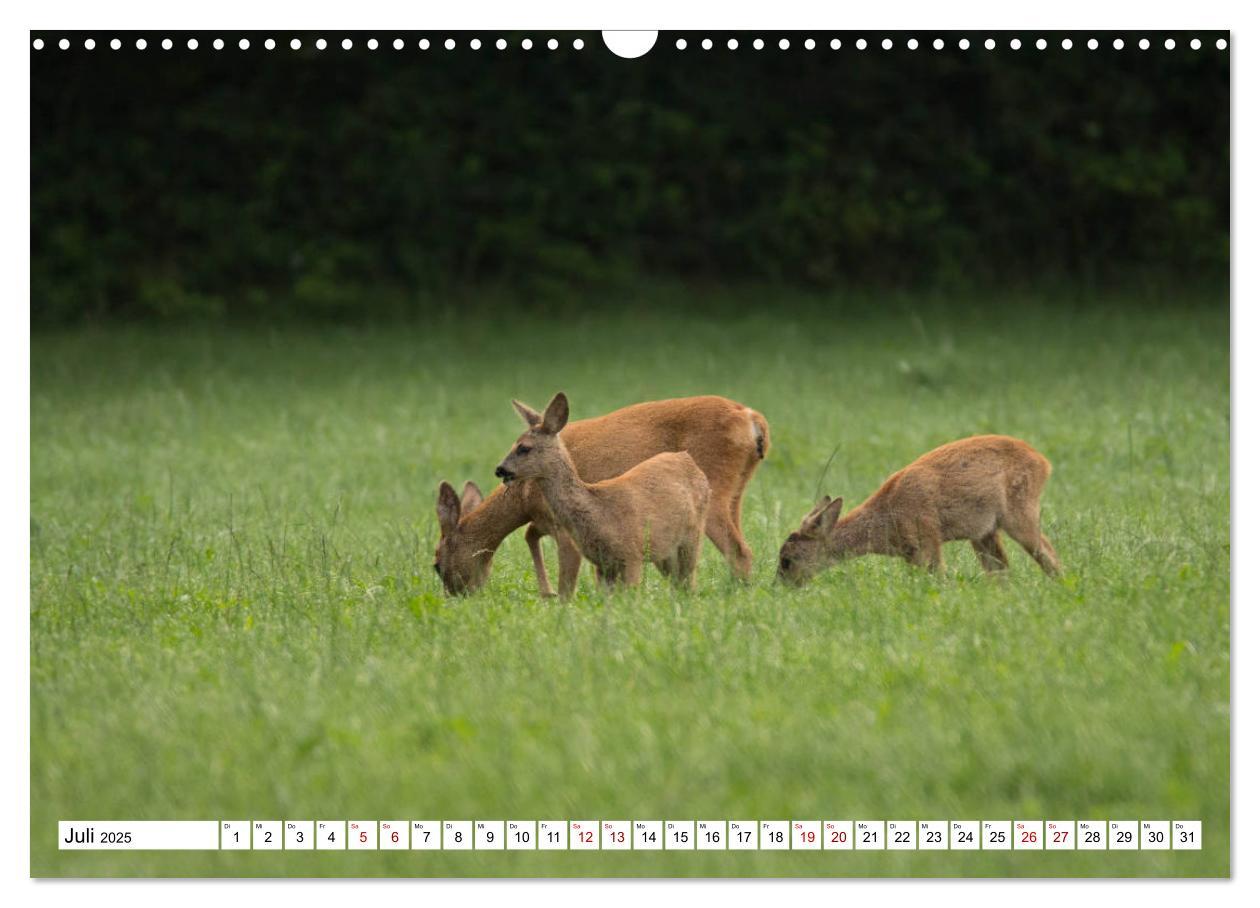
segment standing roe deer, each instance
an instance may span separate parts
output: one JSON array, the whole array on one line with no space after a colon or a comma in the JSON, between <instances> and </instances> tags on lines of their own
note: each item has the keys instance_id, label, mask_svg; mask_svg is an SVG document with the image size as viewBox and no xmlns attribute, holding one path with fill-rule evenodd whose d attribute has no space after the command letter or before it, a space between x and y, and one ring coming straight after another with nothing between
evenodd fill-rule
<instances>
[{"instance_id":1,"label":"standing roe deer","mask_svg":"<svg viewBox=\"0 0 1260 908\"><path fill-rule=\"evenodd\" d=\"M800 585L819 571L843 559L866 554L894 555L940 572L943 567L941 547L945 541L970 540L985 571L1003 570L1009 565L997 531L1001 529L1022 545L1048 575L1058 574L1061 565L1052 545L1040 530L1040 495L1052 468L1048 460L1027 443L1007 436L986 435L967 438L937 447L887 479L873 495L841 519L843 500L824 497L787 539L780 551L778 578Z\"/></svg>"},{"instance_id":2,"label":"standing roe deer","mask_svg":"<svg viewBox=\"0 0 1260 908\"><path fill-rule=\"evenodd\" d=\"M590 483L614 477L658 453L686 450L704 473L711 487L711 502L705 531L739 578L749 577L753 557L741 531L742 499L749 480L770 449L769 428L763 415L735 401L713 395L634 404L603 416L571 422L560 432L582 478ZM582 555L573 541L558 527L540 491L532 481L503 484L484 499L474 483L465 484L462 499L448 483L440 484L437 505L441 534L434 564L448 594L468 593L480 588L488 578L493 555L503 539L522 525L529 524L526 536L542 595L552 595L541 550L541 538L554 533L558 547L560 596L570 596L575 588Z\"/></svg>"},{"instance_id":3,"label":"standing roe deer","mask_svg":"<svg viewBox=\"0 0 1260 908\"><path fill-rule=\"evenodd\" d=\"M666 576L682 587L693 588L710 498L710 487L704 473L687 452L660 453L634 466L617 477L592 483L583 482L560 434L567 422L570 409L564 393L555 394L541 418L532 409L513 401L528 426L494 472L507 483L532 479L541 491L557 522L574 539L582 554L595 565L598 578L605 585L637 586L641 580L644 559L649 560Z\"/></svg>"}]
</instances>

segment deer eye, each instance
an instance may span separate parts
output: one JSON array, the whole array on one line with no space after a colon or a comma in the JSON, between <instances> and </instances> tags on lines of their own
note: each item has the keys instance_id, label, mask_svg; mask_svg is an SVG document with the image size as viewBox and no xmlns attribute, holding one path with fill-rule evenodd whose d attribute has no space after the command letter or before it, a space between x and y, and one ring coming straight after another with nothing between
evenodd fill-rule
<instances>
[{"instance_id":1,"label":"deer eye","mask_svg":"<svg viewBox=\"0 0 1260 908\"><path fill-rule=\"evenodd\" d=\"M518 455L526 455L533 449L523 444L517 446L515 453Z\"/></svg>"},{"instance_id":2,"label":"deer eye","mask_svg":"<svg viewBox=\"0 0 1260 908\"><path fill-rule=\"evenodd\" d=\"M789 570L791 566L791 559L785 556L780 559L779 565L781 570Z\"/></svg>"}]
</instances>

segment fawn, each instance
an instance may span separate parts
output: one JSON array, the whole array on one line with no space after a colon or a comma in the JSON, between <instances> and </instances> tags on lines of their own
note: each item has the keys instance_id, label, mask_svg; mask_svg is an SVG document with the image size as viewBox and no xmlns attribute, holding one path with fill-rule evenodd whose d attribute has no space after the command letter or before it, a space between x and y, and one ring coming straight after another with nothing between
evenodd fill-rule
<instances>
[{"instance_id":1,"label":"fawn","mask_svg":"<svg viewBox=\"0 0 1260 908\"><path fill-rule=\"evenodd\" d=\"M711 488L711 501L705 531L739 578L749 577L753 557L741 531L742 498L749 481L770 448L769 428L763 415L737 402L716 395L637 403L599 417L568 422L561 435L582 479L592 482L613 478L658 453L686 450L705 474ZM558 545L560 596L572 595L582 559L579 548L557 524L539 488L531 481L504 483L484 498L475 483L466 483L461 496L445 481L439 487L437 510L441 534L434 564L448 594L471 593L483 585L489 576L493 555L503 539L522 525L529 524L525 534L542 595L552 595L541 550L541 538L554 533Z\"/></svg>"},{"instance_id":2,"label":"fawn","mask_svg":"<svg viewBox=\"0 0 1260 908\"><path fill-rule=\"evenodd\" d=\"M1061 566L1055 550L1040 529L1040 495L1052 468L1048 460L1026 442L1006 436L986 435L962 439L931 450L888 478L875 493L841 519L843 500L824 497L787 539L780 551L778 578L799 585L823 569L846 558L869 554L901 556L913 564L943 570L942 542L970 539L983 568L990 572L1007 569L1008 561L997 532L1001 529L1022 545L1048 575L1057 575Z\"/></svg>"},{"instance_id":3,"label":"fawn","mask_svg":"<svg viewBox=\"0 0 1260 908\"><path fill-rule=\"evenodd\" d=\"M508 483L533 479L558 522L594 566L601 584L635 586L642 580L643 560L649 560L666 576L682 587L693 588L710 499L710 483L688 452L660 453L634 466L617 477L592 483L583 481L560 433L567 422L570 409L565 394L557 393L542 415L514 400L514 404L529 428L520 436L494 473Z\"/></svg>"}]
</instances>

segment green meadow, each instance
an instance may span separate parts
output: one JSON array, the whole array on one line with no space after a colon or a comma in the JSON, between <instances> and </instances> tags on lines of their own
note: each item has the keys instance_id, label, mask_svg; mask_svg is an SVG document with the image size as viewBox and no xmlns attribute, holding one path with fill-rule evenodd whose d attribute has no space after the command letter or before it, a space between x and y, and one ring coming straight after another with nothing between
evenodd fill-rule
<instances>
[{"instance_id":1,"label":"green meadow","mask_svg":"<svg viewBox=\"0 0 1260 908\"><path fill-rule=\"evenodd\" d=\"M1226 297L1060 299L812 296L654 290L648 303L551 313L508 306L450 307L426 321L378 326L105 326L36 332L31 341L31 872L39 876L479 876L1217 876L1229 874L1230 585L1229 322ZM678 593L652 571L642 588L604 595L586 566L572 602L539 599L522 533L505 540L483 592L448 600L432 568L438 481L493 483L492 470L520 431L512 396L542 407L557 389L569 394L575 420L643 400L715 392L762 410L771 424L772 450L747 490L743 526L758 560L753 582L739 585L706 541L696 593ZM1202 819L1202 852L58 852L57 819ZM874 556L833 569L798 591L774 584L776 549L822 491L856 504L896 468L947 440L990 431L1023 437L1053 461L1042 516L1066 573L1050 581L1011 540L1009 576L986 578L966 542L948 545L943 578Z\"/></svg>"}]
</instances>

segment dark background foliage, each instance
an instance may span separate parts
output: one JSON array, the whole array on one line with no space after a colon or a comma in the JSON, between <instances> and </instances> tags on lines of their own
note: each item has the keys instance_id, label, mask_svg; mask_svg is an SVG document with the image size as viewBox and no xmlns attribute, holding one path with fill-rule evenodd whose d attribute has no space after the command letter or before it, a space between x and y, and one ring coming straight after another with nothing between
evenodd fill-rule
<instances>
[{"instance_id":1,"label":"dark background foliage","mask_svg":"<svg viewBox=\"0 0 1260 908\"><path fill-rule=\"evenodd\" d=\"M989 52L979 34L960 52L955 32L938 52L922 34L918 50L855 47L856 34L839 34L844 48L805 50L798 34L789 53L776 50L780 34L764 33L767 49L755 52L746 33L738 51L699 49L699 34L679 53L670 33L642 60L618 60L589 32L580 53L565 33L556 52L536 33L533 50L496 50L487 34L480 49L443 50L441 34L422 52L415 34L396 52L389 32L372 52L362 32L349 52L333 32L324 52L305 34L303 50L264 50L258 33L246 52L225 32L226 49L185 49L186 34L167 52L150 33L148 51L135 51L133 34L114 52L99 35L96 50L49 46L32 54L32 314L35 325L110 318L203 315L344 317L418 311L458 294L490 287L523 299L613 299L603 291L644 279L773 283L822 287L964 287L1046 280L1084 287L1151 276L1199 284L1225 281L1229 247L1229 56L1204 32L1204 49L1192 51L1184 34L1170 53L1157 33L1145 52L1126 34L1126 49L1086 50L1082 34L1066 52L1052 33L1050 49L1008 49L1008 34Z\"/></svg>"}]
</instances>

